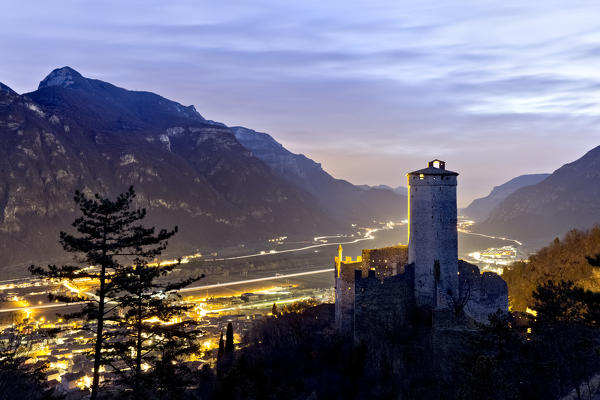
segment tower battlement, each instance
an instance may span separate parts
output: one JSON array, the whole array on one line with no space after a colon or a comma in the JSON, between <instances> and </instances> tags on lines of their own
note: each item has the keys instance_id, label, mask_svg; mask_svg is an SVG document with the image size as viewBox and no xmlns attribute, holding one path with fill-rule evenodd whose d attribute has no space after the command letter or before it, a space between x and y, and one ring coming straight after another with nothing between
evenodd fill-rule
<instances>
[{"instance_id":1,"label":"tower battlement","mask_svg":"<svg viewBox=\"0 0 600 400\"><path fill-rule=\"evenodd\" d=\"M338 256L335 257L335 275L336 279L347 275L352 274L355 268L361 268L363 260L361 256L357 256L356 259L352 259L350 256L342 257L342 248L340 244L338 251Z\"/></svg>"},{"instance_id":2,"label":"tower battlement","mask_svg":"<svg viewBox=\"0 0 600 400\"><path fill-rule=\"evenodd\" d=\"M362 261L362 256L357 256L356 259L351 258L353 257L347 256L343 259L340 260L340 258L336 256L335 258L335 262L338 263L346 264L361 263Z\"/></svg>"},{"instance_id":3,"label":"tower battlement","mask_svg":"<svg viewBox=\"0 0 600 400\"><path fill-rule=\"evenodd\" d=\"M339 331L350 335L354 330L355 290L357 278L367 278L374 279L380 282L389 277L396 275L399 271L403 271L405 265L408 259L408 247L400 245L377 249L362 249L362 255L355 259L348 257L344 258L341 244L338 248L338 255L335 259L335 294L336 302L335 306L336 324Z\"/></svg>"}]
</instances>

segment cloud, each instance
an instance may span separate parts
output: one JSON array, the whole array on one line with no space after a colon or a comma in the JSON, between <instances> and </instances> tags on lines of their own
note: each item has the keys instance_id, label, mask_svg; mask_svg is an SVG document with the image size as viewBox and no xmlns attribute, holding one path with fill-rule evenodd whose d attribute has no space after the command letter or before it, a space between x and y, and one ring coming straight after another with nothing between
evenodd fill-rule
<instances>
[{"instance_id":1,"label":"cloud","mask_svg":"<svg viewBox=\"0 0 600 400\"><path fill-rule=\"evenodd\" d=\"M23 5L13 2L0 3L0 56L0 80L20 92L32 91L45 74L57 66L70 65L86 75L132 89L153 91L186 104L193 104L207 118L268 132L293 151L307 153L340 178L361 183L402 184L405 172L416 168L433 156L441 156L460 173L462 203L521 173L546 172L576 158L598 143L600 71L595 65L600 37L596 21L600 5L584 3L566 8L562 2L472 1L457 2L421 1L396 2L322 1L284 2L269 0L220 2L214 1L107 1L88 3L71 0L48 3L41 1Z\"/></svg>"}]
</instances>

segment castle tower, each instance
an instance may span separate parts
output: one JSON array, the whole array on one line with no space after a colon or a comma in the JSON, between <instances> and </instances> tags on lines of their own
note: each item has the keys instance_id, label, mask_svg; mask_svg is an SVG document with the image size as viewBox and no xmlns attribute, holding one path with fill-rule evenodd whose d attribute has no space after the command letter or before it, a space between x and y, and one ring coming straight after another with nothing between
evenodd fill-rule
<instances>
[{"instance_id":1,"label":"castle tower","mask_svg":"<svg viewBox=\"0 0 600 400\"><path fill-rule=\"evenodd\" d=\"M429 161L427 168L408 173L407 177L409 192L408 212L409 216L409 232L408 263L414 263L415 273L415 294L417 305L433 309L444 309L449 308L451 301L459 296L458 279L457 211L456 190L458 173L446 170L444 162L439 160Z\"/></svg>"}]
</instances>

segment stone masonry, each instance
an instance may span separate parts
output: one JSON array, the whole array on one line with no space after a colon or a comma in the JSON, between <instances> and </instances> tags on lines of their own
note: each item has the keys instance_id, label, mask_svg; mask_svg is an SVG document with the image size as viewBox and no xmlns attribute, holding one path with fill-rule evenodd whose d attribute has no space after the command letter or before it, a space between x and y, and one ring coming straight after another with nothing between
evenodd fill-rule
<instances>
[{"instance_id":1,"label":"stone masonry","mask_svg":"<svg viewBox=\"0 0 600 400\"><path fill-rule=\"evenodd\" d=\"M415 293L417 305L422 307L444 309L449 308L452 298L456 299L458 295L458 259L457 224L457 206L456 197L457 173L445 169L445 163L438 160L431 161L427 168L411 172L407 174L409 193L409 263L415 263ZM435 167L436 162L440 167Z\"/></svg>"},{"instance_id":2,"label":"stone masonry","mask_svg":"<svg viewBox=\"0 0 600 400\"><path fill-rule=\"evenodd\" d=\"M381 282L403 271L408 259L408 250L407 246L400 245L376 249L364 249L361 256L354 260L348 256L343 260L342 247L338 247L338 255L335 259L335 293L336 301L335 305L336 315L335 320L336 326L339 332L346 335L350 335L354 330L355 286L356 277L362 277L366 278L370 276Z\"/></svg>"}]
</instances>

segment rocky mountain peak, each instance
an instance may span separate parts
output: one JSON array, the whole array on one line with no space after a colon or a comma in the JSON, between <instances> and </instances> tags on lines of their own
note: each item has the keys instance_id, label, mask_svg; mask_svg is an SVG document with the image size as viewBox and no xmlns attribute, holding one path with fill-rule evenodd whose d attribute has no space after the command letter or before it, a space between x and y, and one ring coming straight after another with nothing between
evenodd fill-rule
<instances>
[{"instance_id":1,"label":"rocky mountain peak","mask_svg":"<svg viewBox=\"0 0 600 400\"><path fill-rule=\"evenodd\" d=\"M269 135L265 133L239 126L235 126L230 128L238 141L247 148L251 149L251 151L256 152L262 150L277 153L281 155L293 155L291 153Z\"/></svg>"},{"instance_id":2,"label":"rocky mountain peak","mask_svg":"<svg viewBox=\"0 0 600 400\"><path fill-rule=\"evenodd\" d=\"M26 94L29 98L54 113L61 113L68 109L71 117L83 126L91 125L98 129L114 131L135 131L153 129L164 129L174 126L183 126L190 123L197 124L206 124L204 118L192 107L187 107L151 92L139 91L131 91L97 79L92 79L84 76L70 67L63 67L52 71L40 84L38 90Z\"/></svg>"},{"instance_id":3,"label":"rocky mountain peak","mask_svg":"<svg viewBox=\"0 0 600 400\"><path fill-rule=\"evenodd\" d=\"M38 89L49 87L53 87L72 88L78 86L80 86L87 81L82 75L75 70L70 67L66 66L64 67L55 69L40 82Z\"/></svg>"}]
</instances>

